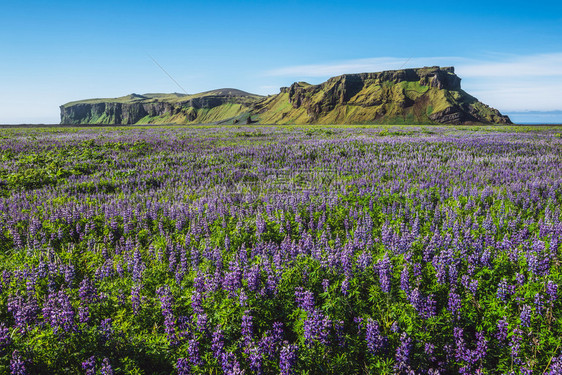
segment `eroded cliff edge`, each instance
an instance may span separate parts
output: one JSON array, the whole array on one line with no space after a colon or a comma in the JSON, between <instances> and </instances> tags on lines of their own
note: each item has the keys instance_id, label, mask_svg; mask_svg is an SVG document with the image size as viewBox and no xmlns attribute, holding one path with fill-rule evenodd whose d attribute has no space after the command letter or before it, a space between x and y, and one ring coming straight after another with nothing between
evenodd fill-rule
<instances>
[{"instance_id":1,"label":"eroded cliff edge","mask_svg":"<svg viewBox=\"0 0 562 375\"><path fill-rule=\"evenodd\" d=\"M510 119L495 109L484 104L461 89L461 80L455 73L453 67L425 67L373 73L347 74L331 78L325 82L317 85L300 82L281 89L279 94L265 97L234 89L222 89L194 95L160 94L131 95L114 99L95 99L69 103L61 106L61 123L68 124L86 123L90 124L205 123L222 123L253 122L267 124L342 124L395 123L484 124L511 124Z\"/></svg>"},{"instance_id":2,"label":"eroded cliff edge","mask_svg":"<svg viewBox=\"0 0 562 375\"><path fill-rule=\"evenodd\" d=\"M242 116L248 113L255 103L265 98L236 89L220 89L193 95L175 94L133 94L123 97L108 99L92 99L73 102L60 106L61 114L61 124L161 124L174 123L178 124L201 123L212 123Z\"/></svg>"}]
</instances>

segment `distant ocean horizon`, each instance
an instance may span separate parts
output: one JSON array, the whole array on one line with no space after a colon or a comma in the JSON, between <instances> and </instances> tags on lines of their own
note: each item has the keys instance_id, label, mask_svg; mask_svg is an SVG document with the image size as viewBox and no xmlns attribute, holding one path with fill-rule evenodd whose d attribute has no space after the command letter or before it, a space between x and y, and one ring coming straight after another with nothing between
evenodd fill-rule
<instances>
[{"instance_id":1,"label":"distant ocean horizon","mask_svg":"<svg viewBox=\"0 0 562 375\"><path fill-rule=\"evenodd\" d=\"M532 125L541 124L562 124L562 111L559 110L555 111L525 111L503 112L502 113L509 116L512 122L519 124L528 124Z\"/></svg>"}]
</instances>

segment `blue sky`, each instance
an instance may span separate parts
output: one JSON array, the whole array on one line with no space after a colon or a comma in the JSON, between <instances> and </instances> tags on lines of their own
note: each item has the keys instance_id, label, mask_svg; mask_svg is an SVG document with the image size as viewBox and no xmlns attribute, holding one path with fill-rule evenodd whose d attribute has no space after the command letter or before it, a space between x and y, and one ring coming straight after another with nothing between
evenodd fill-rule
<instances>
[{"instance_id":1,"label":"blue sky","mask_svg":"<svg viewBox=\"0 0 562 375\"><path fill-rule=\"evenodd\" d=\"M301 80L316 84L338 74L430 65L455 66L466 91L504 112L562 110L562 4L553 2L485 1L428 2L414 1L211 1L74 1L2 1L0 8L0 123L55 123L59 121L59 106L69 101L95 97L115 97L131 93L164 92L182 92L148 56L154 57L190 94L226 86L261 94L275 94L279 88ZM561 112L548 116L550 122L562 122ZM525 122L541 116L526 115Z\"/></svg>"}]
</instances>

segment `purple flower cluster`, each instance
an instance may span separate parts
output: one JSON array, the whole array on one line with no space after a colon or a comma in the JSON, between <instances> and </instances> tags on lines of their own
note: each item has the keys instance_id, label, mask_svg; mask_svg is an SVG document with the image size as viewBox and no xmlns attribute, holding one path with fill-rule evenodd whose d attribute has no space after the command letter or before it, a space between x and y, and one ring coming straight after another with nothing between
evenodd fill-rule
<instances>
[{"instance_id":1,"label":"purple flower cluster","mask_svg":"<svg viewBox=\"0 0 562 375\"><path fill-rule=\"evenodd\" d=\"M95 375L96 373L96 360L95 356L92 356L85 361L83 361L81 365L83 370L85 370L85 375Z\"/></svg>"},{"instance_id":2,"label":"purple flower cluster","mask_svg":"<svg viewBox=\"0 0 562 375\"><path fill-rule=\"evenodd\" d=\"M13 375L27 375L28 373L26 369L25 363L20 354L17 350L14 350L13 354L12 352L12 357L10 361L10 374Z\"/></svg>"},{"instance_id":3,"label":"purple flower cluster","mask_svg":"<svg viewBox=\"0 0 562 375\"><path fill-rule=\"evenodd\" d=\"M379 275L379 279L381 288L384 293L390 293L391 288L392 274L393 268L389 257L387 252L381 261L376 264L376 268Z\"/></svg>"},{"instance_id":4,"label":"purple flower cluster","mask_svg":"<svg viewBox=\"0 0 562 375\"><path fill-rule=\"evenodd\" d=\"M188 359L184 358L178 358L176 365L176 368L178 375L190 375L191 373L191 366Z\"/></svg>"},{"instance_id":5,"label":"purple flower cluster","mask_svg":"<svg viewBox=\"0 0 562 375\"><path fill-rule=\"evenodd\" d=\"M285 344L281 349L280 356L279 366L281 375L290 375L294 373L297 360L297 351L298 349L296 345Z\"/></svg>"},{"instance_id":6,"label":"purple flower cluster","mask_svg":"<svg viewBox=\"0 0 562 375\"><path fill-rule=\"evenodd\" d=\"M50 293L45 303L44 303L42 311L44 320L50 324L56 334L61 329L66 332L76 331L76 325L74 319L75 313L70 301L70 298L64 290L61 290L57 293Z\"/></svg>"},{"instance_id":7,"label":"purple flower cluster","mask_svg":"<svg viewBox=\"0 0 562 375\"><path fill-rule=\"evenodd\" d=\"M114 375L114 372L108 358L104 358L102 362L102 364L100 370L101 375Z\"/></svg>"},{"instance_id":8,"label":"purple flower cluster","mask_svg":"<svg viewBox=\"0 0 562 375\"><path fill-rule=\"evenodd\" d=\"M365 339L367 343L367 348L371 354L375 354L383 348L385 344L385 338L380 331L379 324L375 321L371 319L368 319L366 325Z\"/></svg>"},{"instance_id":9,"label":"purple flower cluster","mask_svg":"<svg viewBox=\"0 0 562 375\"><path fill-rule=\"evenodd\" d=\"M173 345L177 344L176 325L176 320L173 311L173 298L169 288L163 287L158 289L157 293L160 299L162 314L164 317L164 325L166 334L168 339Z\"/></svg>"}]
</instances>

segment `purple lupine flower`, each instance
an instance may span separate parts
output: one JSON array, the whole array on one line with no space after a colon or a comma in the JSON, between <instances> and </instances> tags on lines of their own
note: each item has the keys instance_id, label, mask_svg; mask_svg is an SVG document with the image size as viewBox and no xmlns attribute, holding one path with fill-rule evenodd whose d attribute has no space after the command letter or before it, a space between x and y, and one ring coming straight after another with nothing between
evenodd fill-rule
<instances>
[{"instance_id":1,"label":"purple lupine flower","mask_svg":"<svg viewBox=\"0 0 562 375\"><path fill-rule=\"evenodd\" d=\"M139 312L141 304L141 300L140 295L141 286L140 284L136 284L132 287L131 292L131 304L133 312L135 315Z\"/></svg>"},{"instance_id":2,"label":"purple lupine flower","mask_svg":"<svg viewBox=\"0 0 562 375\"><path fill-rule=\"evenodd\" d=\"M408 299L410 303L418 313L422 313L422 307L424 300L420 293L419 288L415 287L408 296Z\"/></svg>"},{"instance_id":3,"label":"purple lupine flower","mask_svg":"<svg viewBox=\"0 0 562 375\"><path fill-rule=\"evenodd\" d=\"M194 366L199 366L203 365L203 361L201 359L199 349L199 344L197 340L195 339L190 339L188 343L188 349L189 359L190 363Z\"/></svg>"},{"instance_id":4,"label":"purple lupine flower","mask_svg":"<svg viewBox=\"0 0 562 375\"><path fill-rule=\"evenodd\" d=\"M489 249L485 249L482 253L480 260L481 265L485 267L491 267L491 263L490 261L491 257L491 253Z\"/></svg>"},{"instance_id":5,"label":"purple lupine flower","mask_svg":"<svg viewBox=\"0 0 562 375\"><path fill-rule=\"evenodd\" d=\"M470 351L466 347L465 341L463 335L463 329L458 327L454 327L455 348L455 359L460 362L466 362L470 361L471 357Z\"/></svg>"},{"instance_id":6,"label":"purple lupine flower","mask_svg":"<svg viewBox=\"0 0 562 375\"><path fill-rule=\"evenodd\" d=\"M359 270L364 271L371 266L372 262L372 256L370 252L368 251L364 251L358 256L357 261L357 266Z\"/></svg>"},{"instance_id":7,"label":"purple lupine flower","mask_svg":"<svg viewBox=\"0 0 562 375\"><path fill-rule=\"evenodd\" d=\"M197 329L201 332L207 332L207 328L208 318L207 314L201 313L203 314L195 314L196 322Z\"/></svg>"},{"instance_id":8,"label":"purple lupine flower","mask_svg":"<svg viewBox=\"0 0 562 375\"><path fill-rule=\"evenodd\" d=\"M168 315L164 316L164 329L168 339L172 345L176 345L177 343L176 326L176 321L173 315Z\"/></svg>"},{"instance_id":9,"label":"purple lupine flower","mask_svg":"<svg viewBox=\"0 0 562 375\"><path fill-rule=\"evenodd\" d=\"M296 364L297 360L297 349L298 349L296 345L289 345L286 341L280 351L279 369L280 367L280 375L289 375L294 373L294 368Z\"/></svg>"},{"instance_id":10,"label":"purple lupine flower","mask_svg":"<svg viewBox=\"0 0 562 375\"><path fill-rule=\"evenodd\" d=\"M315 306L315 302L314 295L311 291L306 290L302 290L304 289L300 287L295 291L296 301L298 306L304 310L308 312L314 310Z\"/></svg>"},{"instance_id":11,"label":"purple lupine flower","mask_svg":"<svg viewBox=\"0 0 562 375\"><path fill-rule=\"evenodd\" d=\"M323 291L324 293L328 293L330 282L328 279L323 279L322 283Z\"/></svg>"},{"instance_id":12,"label":"purple lupine flower","mask_svg":"<svg viewBox=\"0 0 562 375\"><path fill-rule=\"evenodd\" d=\"M216 358L220 358L221 356L224 352L224 339L223 332L220 328L220 326L215 329L215 330L212 335L212 337L211 350Z\"/></svg>"},{"instance_id":13,"label":"purple lupine flower","mask_svg":"<svg viewBox=\"0 0 562 375\"><path fill-rule=\"evenodd\" d=\"M448 309L452 314L454 317L458 319L460 315L461 305L461 301L460 297L453 288L449 293L448 304Z\"/></svg>"},{"instance_id":14,"label":"purple lupine flower","mask_svg":"<svg viewBox=\"0 0 562 375\"><path fill-rule=\"evenodd\" d=\"M4 323L0 323L0 353L11 344L12 340L10 334L9 328L5 327Z\"/></svg>"},{"instance_id":15,"label":"purple lupine flower","mask_svg":"<svg viewBox=\"0 0 562 375\"><path fill-rule=\"evenodd\" d=\"M371 319L367 320L366 328L365 339L367 343L367 347L370 353L374 354L383 348L385 342L383 337L380 332L379 326L377 322Z\"/></svg>"},{"instance_id":16,"label":"purple lupine flower","mask_svg":"<svg viewBox=\"0 0 562 375\"><path fill-rule=\"evenodd\" d=\"M539 292L535 296L534 301L535 309L537 314L542 316L542 313L544 308L544 304L542 296Z\"/></svg>"},{"instance_id":17,"label":"purple lupine flower","mask_svg":"<svg viewBox=\"0 0 562 375\"><path fill-rule=\"evenodd\" d=\"M519 328L515 328L511 337L509 345L511 349L511 355L513 362L517 364L521 363L521 359L519 357L523 336L522 337L523 333Z\"/></svg>"},{"instance_id":18,"label":"purple lupine flower","mask_svg":"<svg viewBox=\"0 0 562 375\"><path fill-rule=\"evenodd\" d=\"M433 296L433 294L430 294L425 300L422 306L421 305L422 316L426 318L430 318L436 316L437 312L437 307L436 302Z\"/></svg>"},{"instance_id":19,"label":"purple lupine flower","mask_svg":"<svg viewBox=\"0 0 562 375\"><path fill-rule=\"evenodd\" d=\"M496 337L500 343L504 343L507 338L508 332L508 324L506 320L504 319L500 319L497 324L497 328Z\"/></svg>"},{"instance_id":20,"label":"purple lupine flower","mask_svg":"<svg viewBox=\"0 0 562 375\"><path fill-rule=\"evenodd\" d=\"M520 315L521 325L523 327L530 327L531 323L531 309L529 305L524 305L522 311Z\"/></svg>"},{"instance_id":21,"label":"purple lupine flower","mask_svg":"<svg viewBox=\"0 0 562 375\"><path fill-rule=\"evenodd\" d=\"M546 293L548 297L549 301L551 305L556 301L557 297L558 285L550 280L546 282Z\"/></svg>"},{"instance_id":22,"label":"purple lupine flower","mask_svg":"<svg viewBox=\"0 0 562 375\"><path fill-rule=\"evenodd\" d=\"M247 286L249 290L255 292L259 289L261 276L260 266L258 264L254 264L250 269L246 271L244 277L247 283Z\"/></svg>"},{"instance_id":23,"label":"purple lupine flower","mask_svg":"<svg viewBox=\"0 0 562 375\"><path fill-rule=\"evenodd\" d=\"M113 335L114 331L111 318L107 318L107 319L102 320L100 326L100 332L105 341L110 340Z\"/></svg>"},{"instance_id":24,"label":"purple lupine flower","mask_svg":"<svg viewBox=\"0 0 562 375\"><path fill-rule=\"evenodd\" d=\"M272 326L272 330L267 331L259 342L258 344L260 349L260 352L265 355L268 359L272 360L279 350L279 346L282 340L284 335L283 330L283 324L279 322L274 322Z\"/></svg>"},{"instance_id":25,"label":"purple lupine flower","mask_svg":"<svg viewBox=\"0 0 562 375\"><path fill-rule=\"evenodd\" d=\"M162 287L157 290L161 304L162 314L164 317L164 321L165 331L170 342L173 345L177 344L176 327L176 321L174 316L172 307L173 305L173 297L168 287Z\"/></svg>"},{"instance_id":26,"label":"purple lupine flower","mask_svg":"<svg viewBox=\"0 0 562 375\"><path fill-rule=\"evenodd\" d=\"M133 261L132 278L135 283L140 283L142 279L142 275L146 267L143 262L141 254L138 248L134 251L133 257Z\"/></svg>"},{"instance_id":27,"label":"purple lupine flower","mask_svg":"<svg viewBox=\"0 0 562 375\"><path fill-rule=\"evenodd\" d=\"M272 336L277 344L279 342L283 339L284 333L283 326L284 326L282 322L274 322L272 326L272 330L273 330Z\"/></svg>"},{"instance_id":28,"label":"purple lupine flower","mask_svg":"<svg viewBox=\"0 0 562 375\"><path fill-rule=\"evenodd\" d=\"M534 275L543 276L548 273L550 267L550 263L552 255L546 250L544 241L538 240L534 240L533 243L532 248L527 255L528 270Z\"/></svg>"},{"instance_id":29,"label":"purple lupine flower","mask_svg":"<svg viewBox=\"0 0 562 375\"><path fill-rule=\"evenodd\" d=\"M234 296L236 291L242 286L242 269L237 259L230 262L230 271L225 274L223 282L223 288L228 291L230 296Z\"/></svg>"},{"instance_id":30,"label":"purple lupine flower","mask_svg":"<svg viewBox=\"0 0 562 375\"><path fill-rule=\"evenodd\" d=\"M342 281L342 282L340 290L341 290L341 292L344 296L348 296L349 292L349 281L347 277Z\"/></svg>"},{"instance_id":31,"label":"purple lupine flower","mask_svg":"<svg viewBox=\"0 0 562 375\"><path fill-rule=\"evenodd\" d=\"M392 264L387 252L381 261L376 264L376 270L378 271L381 288L384 293L389 293L391 288L392 274Z\"/></svg>"},{"instance_id":32,"label":"purple lupine flower","mask_svg":"<svg viewBox=\"0 0 562 375\"><path fill-rule=\"evenodd\" d=\"M91 356L90 358L85 361L81 364L83 370L85 370L85 375L95 375L96 373L96 365L95 356Z\"/></svg>"},{"instance_id":33,"label":"purple lupine flower","mask_svg":"<svg viewBox=\"0 0 562 375\"><path fill-rule=\"evenodd\" d=\"M315 309L311 312L307 312L307 318L304 322L304 337L306 342L310 345L316 341L324 345L328 344L329 327L331 326L331 321L326 317L322 313Z\"/></svg>"},{"instance_id":34,"label":"purple lupine flower","mask_svg":"<svg viewBox=\"0 0 562 375\"><path fill-rule=\"evenodd\" d=\"M479 283L478 280L471 280L469 285L468 288L471 294L475 297L476 297L477 292Z\"/></svg>"},{"instance_id":35,"label":"purple lupine flower","mask_svg":"<svg viewBox=\"0 0 562 375\"><path fill-rule=\"evenodd\" d=\"M419 287L420 283L421 285L422 277L422 265L419 263L414 263L413 266L413 274L415 282L415 285Z\"/></svg>"},{"instance_id":36,"label":"purple lupine flower","mask_svg":"<svg viewBox=\"0 0 562 375\"><path fill-rule=\"evenodd\" d=\"M236 357L233 353L229 352L226 352L221 354L221 365L223 369L225 375L241 375L242 373L239 362L237 361Z\"/></svg>"},{"instance_id":37,"label":"purple lupine flower","mask_svg":"<svg viewBox=\"0 0 562 375\"><path fill-rule=\"evenodd\" d=\"M238 295L240 306L246 306L247 304L248 297L246 293L245 293L243 289L241 289Z\"/></svg>"},{"instance_id":38,"label":"purple lupine flower","mask_svg":"<svg viewBox=\"0 0 562 375\"><path fill-rule=\"evenodd\" d=\"M259 340L257 344L259 349L259 352L263 354L266 358L272 360L277 352L277 342L275 338L271 333L271 331L266 331L263 337Z\"/></svg>"},{"instance_id":39,"label":"purple lupine flower","mask_svg":"<svg viewBox=\"0 0 562 375\"><path fill-rule=\"evenodd\" d=\"M52 327L54 332L58 333L60 328L67 332L76 330L76 326L74 320L75 313L68 296L63 289L56 294L54 293L50 293L42 309L44 320Z\"/></svg>"},{"instance_id":40,"label":"purple lupine flower","mask_svg":"<svg viewBox=\"0 0 562 375\"><path fill-rule=\"evenodd\" d=\"M241 335L243 338L246 345L253 340L253 318L249 311L247 310L242 317L241 330Z\"/></svg>"},{"instance_id":41,"label":"purple lupine flower","mask_svg":"<svg viewBox=\"0 0 562 375\"><path fill-rule=\"evenodd\" d=\"M461 283L467 290L469 287L469 286L471 279L469 275L467 274L466 274L461 277Z\"/></svg>"},{"instance_id":42,"label":"purple lupine flower","mask_svg":"<svg viewBox=\"0 0 562 375\"><path fill-rule=\"evenodd\" d=\"M401 273L400 283L401 287L402 290L408 295L410 291L410 290L409 269L407 265L405 265Z\"/></svg>"},{"instance_id":43,"label":"purple lupine flower","mask_svg":"<svg viewBox=\"0 0 562 375\"><path fill-rule=\"evenodd\" d=\"M498 299L499 299L504 302L505 302L507 297L509 294L509 287L505 278L503 278L498 285L497 293L496 294Z\"/></svg>"},{"instance_id":44,"label":"purple lupine flower","mask_svg":"<svg viewBox=\"0 0 562 375\"><path fill-rule=\"evenodd\" d=\"M191 306L195 314L203 314L204 312L203 303L202 305L203 300L203 296L201 292L197 291L195 291L191 296Z\"/></svg>"},{"instance_id":45,"label":"purple lupine flower","mask_svg":"<svg viewBox=\"0 0 562 375\"><path fill-rule=\"evenodd\" d=\"M187 358L178 358L177 362L176 363L176 367L178 374L179 375L190 375L191 373L191 366Z\"/></svg>"},{"instance_id":46,"label":"purple lupine flower","mask_svg":"<svg viewBox=\"0 0 562 375\"><path fill-rule=\"evenodd\" d=\"M488 342L486 339L483 331L478 331L476 334L477 343L476 348L473 352L473 361L476 362L481 360L484 359L487 353L488 346Z\"/></svg>"},{"instance_id":47,"label":"purple lupine flower","mask_svg":"<svg viewBox=\"0 0 562 375\"><path fill-rule=\"evenodd\" d=\"M267 293L275 295L277 295L278 291L277 288L280 281L280 273L276 272L272 269L267 267L266 272L267 272L266 289Z\"/></svg>"},{"instance_id":48,"label":"purple lupine flower","mask_svg":"<svg viewBox=\"0 0 562 375\"><path fill-rule=\"evenodd\" d=\"M13 375L26 375L27 373L24 360L22 358L17 350L14 350L12 354L12 358L10 360L10 374Z\"/></svg>"},{"instance_id":49,"label":"purple lupine flower","mask_svg":"<svg viewBox=\"0 0 562 375\"><path fill-rule=\"evenodd\" d=\"M73 265L71 264L67 266L66 266L64 270L64 276L65 282L69 287L72 286L75 276L75 269Z\"/></svg>"},{"instance_id":50,"label":"purple lupine flower","mask_svg":"<svg viewBox=\"0 0 562 375\"><path fill-rule=\"evenodd\" d=\"M81 323L88 323L89 319L90 319L90 315L88 306L80 306L78 309L78 321Z\"/></svg>"},{"instance_id":51,"label":"purple lupine flower","mask_svg":"<svg viewBox=\"0 0 562 375\"><path fill-rule=\"evenodd\" d=\"M432 343L425 343L424 348L424 353L429 356L432 357L435 349L435 345Z\"/></svg>"},{"instance_id":52,"label":"purple lupine flower","mask_svg":"<svg viewBox=\"0 0 562 375\"><path fill-rule=\"evenodd\" d=\"M395 369L400 373L404 373L408 374L413 373L409 363L411 347L412 343L412 340L405 332L400 335L400 344L397 349L395 356Z\"/></svg>"},{"instance_id":53,"label":"purple lupine flower","mask_svg":"<svg viewBox=\"0 0 562 375\"><path fill-rule=\"evenodd\" d=\"M80 298L82 302L86 303L90 303L94 302L98 299L97 292L96 288L92 282L89 278L84 278L80 284L79 293Z\"/></svg>"},{"instance_id":54,"label":"purple lupine flower","mask_svg":"<svg viewBox=\"0 0 562 375\"><path fill-rule=\"evenodd\" d=\"M259 349L259 348L255 346L249 349L248 358L248 360L250 369L252 372L252 374L261 374L263 370L262 368L263 364L263 360L262 355Z\"/></svg>"},{"instance_id":55,"label":"purple lupine flower","mask_svg":"<svg viewBox=\"0 0 562 375\"><path fill-rule=\"evenodd\" d=\"M114 375L114 372L108 358L107 357L103 359L101 369L100 368L101 375Z\"/></svg>"}]
</instances>

